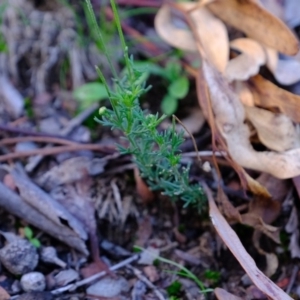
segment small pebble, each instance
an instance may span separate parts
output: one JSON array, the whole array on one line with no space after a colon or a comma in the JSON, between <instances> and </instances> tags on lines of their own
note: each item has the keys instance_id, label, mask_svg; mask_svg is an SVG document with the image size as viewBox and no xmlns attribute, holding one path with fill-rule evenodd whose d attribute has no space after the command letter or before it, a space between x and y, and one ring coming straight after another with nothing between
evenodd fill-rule
<instances>
[{"instance_id":1,"label":"small pebble","mask_svg":"<svg viewBox=\"0 0 300 300\"><path fill-rule=\"evenodd\" d=\"M22 275L31 271L34 270L38 263L38 256L36 248L28 241L24 239L17 238L9 243L0 250L0 260L7 270L16 275Z\"/></svg>"},{"instance_id":2,"label":"small pebble","mask_svg":"<svg viewBox=\"0 0 300 300\"><path fill-rule=\"evenodd\" d=\"M159 255L159 250L157 248L149 247L141 253L140 258L138 262L140 264L148 265L152 265L155 260L156 260Z\"/></svg>"},{"instance_id":3,"label":"small pebble","mask_svg":"<svg viewBox=\"0 0 300 300\"><path fill-rule=\"evenodd\" d=\"M43 247L41 250L40 254L41 260L48 263L52 263L57 265L63 268L65 268L67 264L63 261L57 257L57 253L55 248L50 246L46 247Z\"/></svg>"},{"instance_id":4,"label":"small pebble","mask_svg":"<svg viewBox=\"0 0 300 300\"><path fill-rule=\"evenodd\" d=\"M118 296L121 292L128 292L130 288L128 281L121 277L117 279L112 278L108 277L105 277L94 284L87 288L87 294L99 297L103 297L110 298Z\"/></svg>"},{"instance_id":5,"label":"small pebble","mask_svg":"<svg viewBox=\"0 0 300 300\"><path fill-rule=\"evenodd\" d=\"M79 274L73 269L67 269L69 270L64 270L59 272L54 278L55 278L56 284L58 286L64 286L78 279L79 279Z\"/></svg>"},{"instance_id":6,"label":"small pebble","mask_svg":"<svg viewBox=\"0 0 300 300\"><path fill-rule=\"evenodd\" d=\"M248 275L249 274L245 274L241 277L241 281L243 285L244 286L246 287L251 285L252 283L253 285L252 281Z\"/></svg>"},{"instance_id":7,"label":"small pebble","mask_svg":"<svg viewBox=\"0 0 300 300\"><path fill-rule=\"evenodd\" d=\"M41 291L39 292L44 291L44 290L46 286L45 278L43 274L39 272L30 272L32 273L28 273L22 276L21 281L20 281L22 289L26 292L27 292L35 291L33 292Z\"/></svg>"}]
</instances>

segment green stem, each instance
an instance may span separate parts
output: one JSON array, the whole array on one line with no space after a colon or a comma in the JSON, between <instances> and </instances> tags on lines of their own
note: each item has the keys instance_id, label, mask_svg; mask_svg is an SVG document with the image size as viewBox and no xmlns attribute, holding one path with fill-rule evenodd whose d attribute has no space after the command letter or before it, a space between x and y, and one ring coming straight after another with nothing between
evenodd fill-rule
<instances>
[{"instance_id":1,"label":"green stem","mask_svg":"<svg viewBox=\"0 0 300 300\"><path fill-rule=\"evenodd\" d=\"M132 78L130 63L128 55L128 48L126 45L126 44L123 32L121 25L121 23L118 11L115 0L110 0L111 5L112 7L113 13L119 36L121 43L122 48L124 53L125 63L128 71L130 75L130 78Z\"/></svg>"},{"instance_id":2,"label":"green stem","mask_svg":"<svg viewBox=\"0 0 300 300\"><path fill-rule=\"evenodd\" d=\"M94 28L95 28L95 31L98 36L100 43L110 67L112 73L114 78L118 79L117 73L113 65L109 55L106 47L100 30L96 19L92 5L90 0L86 0L86 2Z\"/></svg>"}]
</instances>

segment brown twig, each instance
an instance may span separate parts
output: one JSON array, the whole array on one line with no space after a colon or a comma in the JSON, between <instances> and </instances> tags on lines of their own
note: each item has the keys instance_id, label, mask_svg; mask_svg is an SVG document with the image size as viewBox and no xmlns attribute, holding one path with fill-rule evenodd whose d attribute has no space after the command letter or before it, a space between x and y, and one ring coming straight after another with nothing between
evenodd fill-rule
<instances>
[{"instance_id":1,"label":"brown twig","mask_svg":"<svg viewBox=\"0 0 300 300\"><path fill-rule=\"evenodd\" d=\"M143 275L141 271L134 267L130 265L128 265L127 268L131 269L134 273L139 279L140 280L146 284L148 288L152 289L154 293L157 297L160 300L165 300L165 297L163 295L155 285Z\"/></svg>"},{"instance_id":2,"label":"brown twig","mask_svg":"<svg viewBox=\"0 0 300 300\"><path fill-rule=\"evenodd\" d=\"M37 155L46 156L53 155L65 152L72 152L76 151L85 150L97 151L105 153L110 154L115 151L115 149L100 145L94 144L74 144L76 145L65 146L61 146L48 148L38 149L16 153L16 152L3 155L0 156L0 162L2 162L6 161L10 159L16 159L30 156Z\"/></svg>"},{"instance_id":3,"label":"brown twig","mask_svg":"<svg viewBox=\"0 0 300 300\"><path fill-rule=\"evenodd\" d=\"M3 145L15 144L15 143L32 141L34 142L49 143L58 144L67 145L71 146L80 145L80 143L73 141L71 141L61 137L41 136L27 136L25 137L19 137L9 138L5 138L0 141L0 146Z\"/></svg>"},{"instance_id":4,"label":"brown twig","mask_svg":"<svg viewBox=\"0 0 300 300\"><path fill-rule=\"evenodd\" d=\"M0 131L5 131L14 133L19 134L32 136L41 137L47 137L60 138L64 138L59 135L55 135L47 133L40 132L36 132L29 130L24 129L17 127L4 124L0 124Z\"/></svg>"},{"instance_id":5,"label":"brown twig","mask_svg":"<svg viewBox=\"0 0 300 300\"><path fill-rule=\"evenodd\" d=\"M92 276L82 280L74 284L70 284L66 286L54 290L50 292L55 295L60 294L66 291L72 290L73 291L77 289L78 287L91 283L97 279L98 279L106 275L107 273L106 271L102 271L102 272L96 274ZM123 267L139 259L140 258L140 254L136 254L119 263L109 268L110 271L114 271Z\"/></svg>"}]
</instances>

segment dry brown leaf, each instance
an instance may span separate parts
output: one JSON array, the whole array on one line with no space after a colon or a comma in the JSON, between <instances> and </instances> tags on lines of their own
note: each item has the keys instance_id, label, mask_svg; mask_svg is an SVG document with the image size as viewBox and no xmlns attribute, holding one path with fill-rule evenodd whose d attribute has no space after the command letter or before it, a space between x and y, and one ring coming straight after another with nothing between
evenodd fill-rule
<instances>
[{"instance_id":1,"label":"dry brown leaf","mask_svg":"<svg viewBox=\"0 0 300 300\"><path fill-rule=\"evenodd\" d=\"M135 168L134 171L134 175L136 186L137 192L141 198L144 204L146 204L152 202L154 199L154 194L149 188L145 182L140 176L138 168Z\"/></svg>"},{"instance_id":2,"label":"dry brown leaf","mask_svg":"<svg viewBox=\"0 0 300 300\"><path fill-rule=\"evenodd\" d=\"M280 243L279 232L280 234L280 229L276 227L266 224L259 215L250 212L241 215L242 220L242 224L248 225L263 233L273 240L275 242L279 244Z\"/></svg>"},{"instance_id":3,"label":"dry brown leaf","mask_svg":"<svg viewBox=\"0 0 300 300\"><path fill-rule=\"evenodd\" d=\"M254 98L252 93L247 84L241 81L234 81L231 85L238 96L241 102L246 106L253 107L254 105Z\"/></svg>"},{"instance_id":4,"label":"dry brown leaf","mask_svg":"<svg viewBox=\"0 0 300 300\"><path fill-rule=\"evenodd\" d=\"M232 40L230 43L230 48L249 55L249 56L253 57L257 60L260 65L264 64L266 61L266 55L264 50L262 46L257 42L256 41L249 38L237 38L239 39Z\"/></svg>"},{"instance_id":5,"label":"dry brown leaf","mask_svg":"<svg viewBox=\"0 0 300 300\"><path fill-rule=\"evenodd\" d=\"M270 149L281 152L284 151L299 147L300 145L300 138L299 133L296 129L292 121L286 116L282 114L276 114L266 110L255 107L245 107L246 114L247 118L252 124L256 128L258 136L261 142Z\"/></svg>"},{"instance_id":6,"label":"dry brown leaf","mask_svg":"<svg viewBox=\"0 0 300 300\"><path fill-rule=\"evenodd\" d=\"M215 296L216 296L218 300L243 300L243 299L230 293L225 290L221 288L217 288L214 290Z\"/></svg>"},{"instance_id":7,"label":"dry brown leaf","mask_svg":"<svg viewBox=\"0 0 300 300\"><path fill-rule=\"evenodd\" d=\"M166 42L172 46L183 50L190 51L196 51L197 49L192 33L189 30L176 27L176 25L172 23L171 11L171 7L166 4L160 8L155 17L155 27L156 31L161 38Z\"/></svg>"},{"instance_id":8,"label":"dry brown leaf","mask_svg":"<svg viewBox=\"0 0 300 300\"><path fill-rule=\"evenodd\" d=\"M226 66L228 62L229 52L229 40L226 27L222 21L214 16L207 8L203 7L193 10L190 14L191 18L197 31L198 36L204 51L206 53L207 57L212 64L216 67L216 69L222 73L225 71ZM186 7L188 3L181 3L181 6Z\"/></svg>"},{"instance_id":9,"label":"dry brown leaf","mask_svg":"<svg viewBox=\"0 0 300 300\"><path fill-rule=\"evenodd\" d=\"M215 203L211 191L204 184L204 188L208 197L209 207L209 212L211 220L216 230L226 245L236 258L244 269L254 284L265 294L272 299L277 300L291 300L292 298L282 290L266 276L258 269L253 259L247 252L233 229L229 225L225 219L221 214L218 208Z\"/></svg>"},{"instance_id":10,"label":"dry brown leaf","mask_svg":"<svg viewBox=\"0 0 300 300\"><path fill-rule=\"evenodd\" d=\"M267 58L264 50L262 46L257 42L251 39L247 38L240 38L234 40L230 42L230 48L238 51L242 53L229 61L226 67L225 73L225 77L230 81L237 80L246 80L255 75L258 74L260 66L266 63Z\"/></svg>"},{"instance_id":11,"label":"dry brown leaf","mask_svg":"<svg viewBox=\"0 0 300 300\"><path fill-rule=\"evenodd\" d=\"M229 0L225 1L217 0L208 4L207 7L218 17L225 22L240 30L250 37L265 45L275 49L287 55L293 55L297 53L299 47L297 39L285 24L267 11L257 3L255 1L247 0L242 1L236 0Z\"/></svg>"},{"instance_id":12,"label":"dry brown leaf","mask_svg":"<svg viewBox=\"0 0 300 300\"><path fill-rule=\"evenodd\" d=\"M196 29L198 37L205 52L209 58L209 59L220 72L224 71L227 64L229 53L229 42L226 28L222 21L217 18L205 7L200 7L195 3L181 3L177 6L184 11L189 12ZM189 31L178 27L172 22L171 9L169 5L163 5L155 17L155 27L157 32L161 38L171 45L182 50L193 51L197 51L196 43L193 34Z\"/></svg>"},{"instance_id":13,"label":"dry brown leaf","mask_svg":"<svg viewBox=\"0 0 300 300\"><path fill-rule=\"evenodd\" d=\"M278 61L278 54L276 50L272 48L268 47L265 46L264 48L266 55L266 65L271 72L274 72L276 69Z\"/></svg>"},{"instance_id":14,"label":"dry brown leaf","mask_svg":"<svg viewBox=\"0 0 300 300\"><path fill-rule=\"evenodd\" d=\"M266 198L270 198L271 196L269 192L266 187L265 187L258 182L258 181L254 179L242 168L243 171L245 175L248 185L249 190L255 195L260 196Z\"/></svg>"},{"instance_id":15,"label":"dry brown leaf","mask_svg":"<svg viewBox=\"0 0 300 300\"><path fill-rule=\"evenodd\" d=\"M278 258L274 253L267 253L265 254L266 260L266 268L264 272L266 276L270 277L276 273L279 263Z\"/></svg>"},{"instance_id":16,"label":"dry brown leaf","mask_svg":"<svg viewBox=\"0 0 300 300\"><path fill-rule=\"evenodd\" d=\"M249 86L254 95L255 104L260 107L267 108L277 108L281 112L290 118L295 122L298 123L300 122L300 96L291 93L287 91L280 88L266 79L259 75L251 78L249 82Z\"/></svg>"},{"instance_id":17,"label":"dry brown leaf","mask_svg":"<svg viewBox=\"0 0 300 300\"><path fill-rule=\"evenodd\" d=\"M246 54L242 54L230 60L227 65L225 71L225 77L229 80L227 81L232 82L234 80L246 80L255 75L258 74L260 66L256 61L255 58L252 57Z\"/></svg>"},{"instance_id":18,"label":"dry brown leaf","mask_svg":"<svg viewBox=\"0 0 300 300\"><path fill-rule=\"evenodd\" d=\"M204 72L200 68L197 78L197 94L199 103L206 118L211 128L212 134L212 146L214 150L219 150L221 149L228 152L228 148L225 141L224 136L223 138L222 133L218 128L216 122L215 113L213 109L205 79ZM226 158L232 166L237 173L241 181L241 184L244 189L248 189L247 188L255 194L261 195L265 197L270 197L270 195L266 189L256 181L248 175L242 167L237 163L228 155L224 158ZM213 81L212 80L213 86L218 87L218 83ZM220 99L224 98L222 95L223 92L221 87L220 91L222 96ZM207 60L203 60L203 63L208 64ZM226 81L226 87L228 90L228 85ZM221 81L225 79L220 77ZM240 105L239 99L237 100L239 105ZM226 106L226 102L222 104ZM217 105L217 98L215 105ZM213 75L215 77L217 73ZM219 72L217 76L220 76Z\"/></svg>"},{"instance_id":19,"label":"dry brown leaf","mask_svg":"<svg viewBox=\"0 0 300 300\"><path fill-rule=\"evenodd\" d=\"M215 117L216 124L226 142L230 155L234 161L243 167L269 173L278 178L290 178L300 174L300 149L294 149L282 153L263 151L265 152L258 152L254 150L249 141L249 129L244 122L245 118L244 108L237 96L229 87L227 82L213 68L205 59L202 60L203 70L203 75L209 89L212 106Z\"/></svg>"},{"instance_id":20,"label":"dry brown leaf","mask_svg":"<svg viewBox=\"0 0 300 300\"><path fill-rule=\"evenodd\" d=\"M221 208L222 213L224 214L229 221L239 222L240 223L242 222L240 213L239 212L232 204L229 200L227 196L221 187L219 187L218 190L217 197L217 201L219 205Z\"/></svg>"}]
</instances>

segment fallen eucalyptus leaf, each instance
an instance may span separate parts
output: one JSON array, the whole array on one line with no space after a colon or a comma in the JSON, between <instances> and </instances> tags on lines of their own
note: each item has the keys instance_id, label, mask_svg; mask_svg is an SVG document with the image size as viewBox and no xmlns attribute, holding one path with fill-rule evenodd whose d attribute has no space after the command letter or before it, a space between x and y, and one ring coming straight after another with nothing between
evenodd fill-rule
<instances>
[{"instance_id":1,"label":"fallen eucalyptus leaf","mask_svg":"<svg viewBox=\"0 0 300 300\"><path fill-rule=\"evenodd\" d=\"M257 132L259 138L262 143L270 149L280 152L300 147L300 136L298 131L292 121L288 117L283 114L276 114L266 110L260 108L254 107L245 107L246 115L255 128Z\"/></svg>"},{"instance_id":2,"label":"fallen eucalyptus leaf","mask_svg":"<svg viewBox=\"0 0 300 300\"><path fill-rule=\"evenodd\" d=\"M277 86L259 75L256 75L249 80L249 86L254 96L254 101L257 106L264 108L270 109L275 108L277 109L288 117L294 122L299 123L300 121L300 96L291 93Z\"/></svg>"},{"instance_id":3,"label":"fallen eucalyptus leaf","mask_svg":"<svg viewBox=\"0 0 300 300\"><path fill-rule=\"evenodd\" d=\"M256 265L254 260L247 252L239 239L237 235L227 222L220 212L214 201L212 194L208 187L204 185L204 188L208 197L209 207L209 214L212 222L216 230L223 241L229 249L239 262L253 282L262 292L272 299L277 300L292 300L292 298L281 289L259 270Z\"/></svg>"},{"instance_id":4,"label":"fallen eucalyptus leaf","mask_svg":"<svg viewBox=\"0 0 300 300\"><path fill-rule=\"evenodd\" d=\"M285 24L266 10L255 1L247 0L243 1L235 0L229 0L225 1L217 0L207 5L208 9L212 11L215 15L228 24L242 31L249 37L267 46L275 49L287 55L294 55L298 52L299 46L298 40Z\"/></svg>"}]
</instances>

